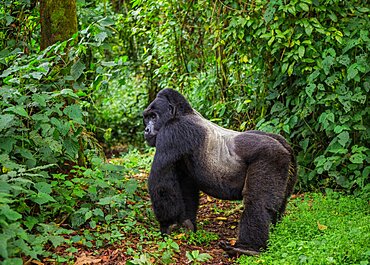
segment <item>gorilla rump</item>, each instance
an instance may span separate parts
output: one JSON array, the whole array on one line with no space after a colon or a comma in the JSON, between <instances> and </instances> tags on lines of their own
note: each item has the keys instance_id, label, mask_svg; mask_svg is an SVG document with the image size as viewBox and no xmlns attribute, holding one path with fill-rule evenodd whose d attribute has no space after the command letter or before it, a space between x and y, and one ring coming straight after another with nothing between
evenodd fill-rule
<instances>
[{"instance_id":1,"label":"gorilla rump","mask_svg":"<svg viewBox=\"0 0 370 265\"><path fill-rule=\"evenodd\" d=\"M265 249L267 245L270 224L275 224L283 214L288 200L293 190L297 177L297 165L292 149L283 137L279 135L258 131L238 132L222 128L204 118L192 108L186 99L177 90L165 89L158 93L156 98L143 113L145 128L145 138L148 144L157 147L148 181L149 191L155 215L160 225L161 233L170 233L172 225L181 224L194 231L196 230L196 217L198 208L200 191L217 198L228 200L244 200L244 209L240 219L238 237L236 244L232 246L225 242L221 242L220 246L231 255L240 254L254 255Z\"/></svg>"}]
</instances>

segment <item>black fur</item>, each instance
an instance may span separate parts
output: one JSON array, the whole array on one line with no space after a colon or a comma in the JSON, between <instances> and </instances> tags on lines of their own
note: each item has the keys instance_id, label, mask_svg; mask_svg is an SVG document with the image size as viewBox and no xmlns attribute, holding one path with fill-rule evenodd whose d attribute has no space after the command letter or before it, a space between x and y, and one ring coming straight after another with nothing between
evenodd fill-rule
<instances>
[{"instance_id":1,"label":"black fur","mask_svg":"<svg viewBox=\"0 0 370 265\"><path fill-rule=\"evenodd\" d=\"M154 212L159 223L161 232L166 233L171 233L171 225L182 224L192 230L196 230L196 217L199 200L199 190L217 198L229 200L243 200L245 206L240 220L238 240L234 247L223 243L222 247L230 254L242 254L255 253L266 248L270 223L275 224L284 212L288 200L294 188L297 177L297 164L291 148L284 138L279 135L258 131L237 132L221 128L207 120L194 110L181 94L171 89L165 89L158 93L156 98L143 113L145 127L145 138L149 145L157 147L148 182L148 185Z\"/></svg>"}]
</instances>

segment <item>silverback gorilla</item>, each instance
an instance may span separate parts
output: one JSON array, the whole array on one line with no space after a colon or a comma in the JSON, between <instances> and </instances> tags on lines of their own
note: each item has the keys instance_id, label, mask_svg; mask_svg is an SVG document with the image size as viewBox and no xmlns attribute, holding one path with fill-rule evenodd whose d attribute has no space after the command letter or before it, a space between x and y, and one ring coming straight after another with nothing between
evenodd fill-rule
<instances>
[{"instance_id":1,"label":"silverback gorilla","mask_svg":"<svg viewBox=\"0 0 370 265\"><path fill-rule=\"evenodd\" d=\"M244 208L239 225L238 240L234 246L222 241L219 245L230 255L246 254L255 256L260 251L266 249L270 224L275 224L283 214L288 200L293 190L297 177L297 165L292 149L283 137L279 135L258 131L238 132L222 128L207 120L191 107L187 100L177 91L169 89L165 89L159 92L155 100L144 110L143 115L145 126L145 139L150 146L155 146L156 150L148 181L148 187L155 215L160 225L161 232L167 234L171 232L172 225L181 224L192 231L196 231L196 217L198 208L200 191L217 198L228 200L243 200Z\"/></svg>"}]
</instances>

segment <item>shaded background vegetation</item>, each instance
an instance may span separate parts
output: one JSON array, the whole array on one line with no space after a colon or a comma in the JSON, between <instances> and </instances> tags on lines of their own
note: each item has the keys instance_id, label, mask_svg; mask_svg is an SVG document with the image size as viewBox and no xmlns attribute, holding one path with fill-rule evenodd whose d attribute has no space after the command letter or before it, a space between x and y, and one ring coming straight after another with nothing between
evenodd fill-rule
<instances>
[{"instance_id":1,"label":"shaded background vegetation","mask_svg":"<svg viewBox=\"0 0 370 265\"><path fill-rule=\"evenodd\" d=\"M102 144L106 149L118 144L143 146L141 112L160 89L169 87L177 89L186 95L194 107L206 117L222 126L237 130L257 129L282 134L291 142L297 154L300 167L297 191L336 189L368 197L370 189L369 179L370 113L368 98L370 87L370 35L370 11L367 1L311 0L269 1L195 1L147 0L77 1L78 32L69 39L41 50L40 7L38 1L5 1L0 8L0 151L1 174L0 179L0 224L5 242L0 244L0 255L5 258L23 253L34 258L44 252L37 245L51 243L56 246L63 241L60 231L38 223L47 223L51 220L68 221L74 228L91 221L92 226L100 221L121 216L111 209L125 209L130 206L122 203L135 194L135 181L127 179L123 182L118 182L125 168L102 164ZM42 237L36 242L33 235L36 228L39 233L55 235ZM108 202L114 195L120 206ZM116 196L117 188L128 191ZM100 206L94 209L93 202Z\"/></svg>"}]
</instances>

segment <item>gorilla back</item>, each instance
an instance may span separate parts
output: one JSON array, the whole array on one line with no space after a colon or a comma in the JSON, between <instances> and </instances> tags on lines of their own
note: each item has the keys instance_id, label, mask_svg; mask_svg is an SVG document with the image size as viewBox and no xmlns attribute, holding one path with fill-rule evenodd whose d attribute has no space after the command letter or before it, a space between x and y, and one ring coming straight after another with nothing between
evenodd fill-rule
<instances>
[{"instance_id":1,"label":"gorilla back","mask_svg":"<svg viewBox=\"0 0 370 265\"><path fill-rule=\"evenodd\" d=\"M293 190L297 177L297 164L291 148L284 138L279 135L257 131L238 132L222 128L204 118L194 110L183 96L174 90L166 89L158 93L156 98L143 113L145 128L145 138L149 145L157 147L148 181L148 185L154 212L163 233L169 233L172 224L182 224L192 230L196 230L196 216L199 200L199 190L217 198L229 200L244 200L244 210L240 219L238 240L234 246L224 243L220 244L230 255L239 254L256 254L267 247L267 243L270 224L275 224L284 212L288 200Z\"/></svg>"}]
</instances>

